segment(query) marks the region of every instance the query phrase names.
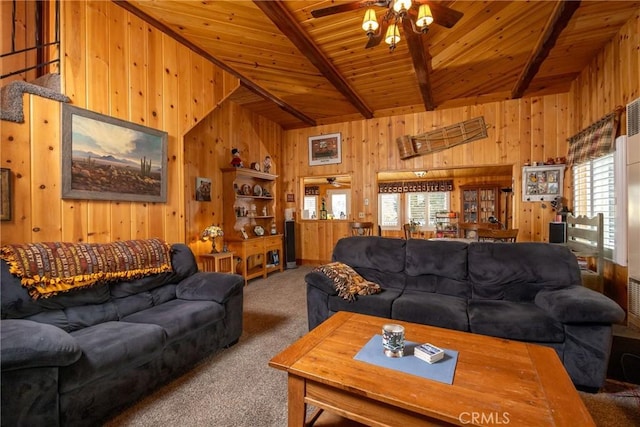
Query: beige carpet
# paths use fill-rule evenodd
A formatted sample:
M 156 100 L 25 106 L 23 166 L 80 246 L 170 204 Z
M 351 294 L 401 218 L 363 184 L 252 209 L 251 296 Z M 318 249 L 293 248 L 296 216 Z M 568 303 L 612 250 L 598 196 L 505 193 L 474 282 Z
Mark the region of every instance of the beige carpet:
M 252 280 L 245 289 L 244 331 L 239 343 L 206 359 L 190 372 L 155 392 L 108 422 L 107 426 L 168 426 L 273 427 L 286 426 L 286 373 L 268 367 L 268 362 L 273 356 L 307 332 L 305 274 L 310 270 L 309 266 L 274 274 L 265 279 Z M 580 393 L 598 427 L 623 427 L 640 426 L 640 387 L 609 381 L 603 392 L 596 394 Z

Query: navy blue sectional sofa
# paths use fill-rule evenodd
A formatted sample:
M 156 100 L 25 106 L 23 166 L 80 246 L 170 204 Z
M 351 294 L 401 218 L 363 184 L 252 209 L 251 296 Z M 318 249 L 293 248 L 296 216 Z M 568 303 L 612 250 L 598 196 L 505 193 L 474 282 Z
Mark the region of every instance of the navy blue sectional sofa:
M 564 246 L 541 243 L 495 243 L 448 241 L 406 240 L 378 237 L 347 237 L 338 241 L 333 252 L 333 260 L 349 265 L 365 278 L 380 285 L 384 290 L 379 294 L 359 296 L 354 303 L 339 297 L 331 280 L 321 272 L 313 271 L 306 275 L 309 330 L 314 328 L 337 311 L 348 311 L 544 345 L 555 349 L 576 387 L 594 392 L 604 384 L 612 339 L 612 324 L 624 320 L 625 314 L 618 304 L 605 296 L 582 286 L 579 267 L 575 256 Z
M 159 386 L 193 367 L 196 362 L 218 350 L 237 342 L 242 332 L 243 280 L 239 275 L 199 272 L 193 253 L 185 244 L 173 244 L 171 248 L 171 272 L 160 273 L 133 280 L 104 283 L 42 299 L 32 300 L 18 278 L 12 275 L 6 262 L 1 261 L 1 318 L 0 322 L 1 406 L 2 426 L 88 426 L 97 425 Z

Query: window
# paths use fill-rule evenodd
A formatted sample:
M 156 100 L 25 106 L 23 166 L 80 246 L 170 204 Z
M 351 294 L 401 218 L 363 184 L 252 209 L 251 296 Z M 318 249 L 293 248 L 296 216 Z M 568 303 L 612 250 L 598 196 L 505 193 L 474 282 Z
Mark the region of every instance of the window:
M 615 246 L 615 221 L 616 213 L 615 180 L 614 153 L 582 163 L 573 166 L 573 199 L 574 207 L 573 212 L 575 216 L 582 215 L 592 217 L 599 213 L 603 213 L 604 227 L 603 233 L 604 237 L 605 256 L 611 260 Z
M 343 219 L 349 216 L 349 197 L 350 190 L 327 190 L 328 202 L 327 209 L 329 213 L 333 215 L 333 218 L 338 219 Z
M 400 220 L 399 209 L 400 193 L 379 193 L 379 223 L 382 228 L 391 229 L 399 229 L 401 225 Z
M 315 219 L 318 217 L 317 208 L 317 196 L 304 196 L 303 207 L 304 213 L 302 218 L 309 219 Z
M 420 226 L 430 229 L 436 229 L 436 212 L 448 211 L 450 206 L 450 192 L 410 192 L 404 193 L 379 194 L 379 223 L 382 228 L 391 229 L 399 229 L 401 224 L 408 223 L 412 220 L 418 222 Z M 404 210 L 400 210 L 401 205 L 404 205 Z

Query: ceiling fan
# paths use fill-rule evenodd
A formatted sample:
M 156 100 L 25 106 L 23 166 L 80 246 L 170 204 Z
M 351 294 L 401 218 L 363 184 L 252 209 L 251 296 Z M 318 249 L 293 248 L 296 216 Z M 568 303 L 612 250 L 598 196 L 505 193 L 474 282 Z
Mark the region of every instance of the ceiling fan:
M 380 0 L 376 1 L 362 0 L 327 7 L 311 11 L 311 15 L 316 18 L 359 9 L 366 8 L 362 26 L 369 39 L 366 48 L 370 48 L 376 46 L 384 39 L 392 52 L 400 40 L 399 26 L 403 27 L 406 37 L 410 37 L 410 33 L 425 34 L 432 22 L 447 28 L 451 28 L 462 18 L 463 13 L 439 4 L 435 1 L 415 0 Z M 374 6 L 388 8 L 382 17 L 381 23 L 378 23 Z
M 336 181 L 336 177 L 327 177 L 326 179 L 328 184 L 332 185 L 335 187 L 341 187 L 342 185 L 342 184 Z

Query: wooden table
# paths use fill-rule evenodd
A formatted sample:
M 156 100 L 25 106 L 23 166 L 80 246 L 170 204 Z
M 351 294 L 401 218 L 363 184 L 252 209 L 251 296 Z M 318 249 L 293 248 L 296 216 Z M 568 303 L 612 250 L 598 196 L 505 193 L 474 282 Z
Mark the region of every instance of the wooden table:
M 418 342 L 429 342 L 441 347 L 457 350 L 459 354 L 453 384 L 450 385 L 354 360 L 354 355 L 390 320 L 340 311 L 270 360 L 269 366 L 288 372 L 288 426 L 304 426 L 307 403 L 366 425 L 387 426 L 464 425 L 596 426 L 554 350 L 547 347 L 399 321 L 393 321 L 406 327 L 406 340 Z
M 233 252 L 217 252 L 219 253 L 204 254 L 199 256 L 199 257 L 203 264 L 203 271 L 210 272 L 235 273 L 235 269 L 234 258 Z

